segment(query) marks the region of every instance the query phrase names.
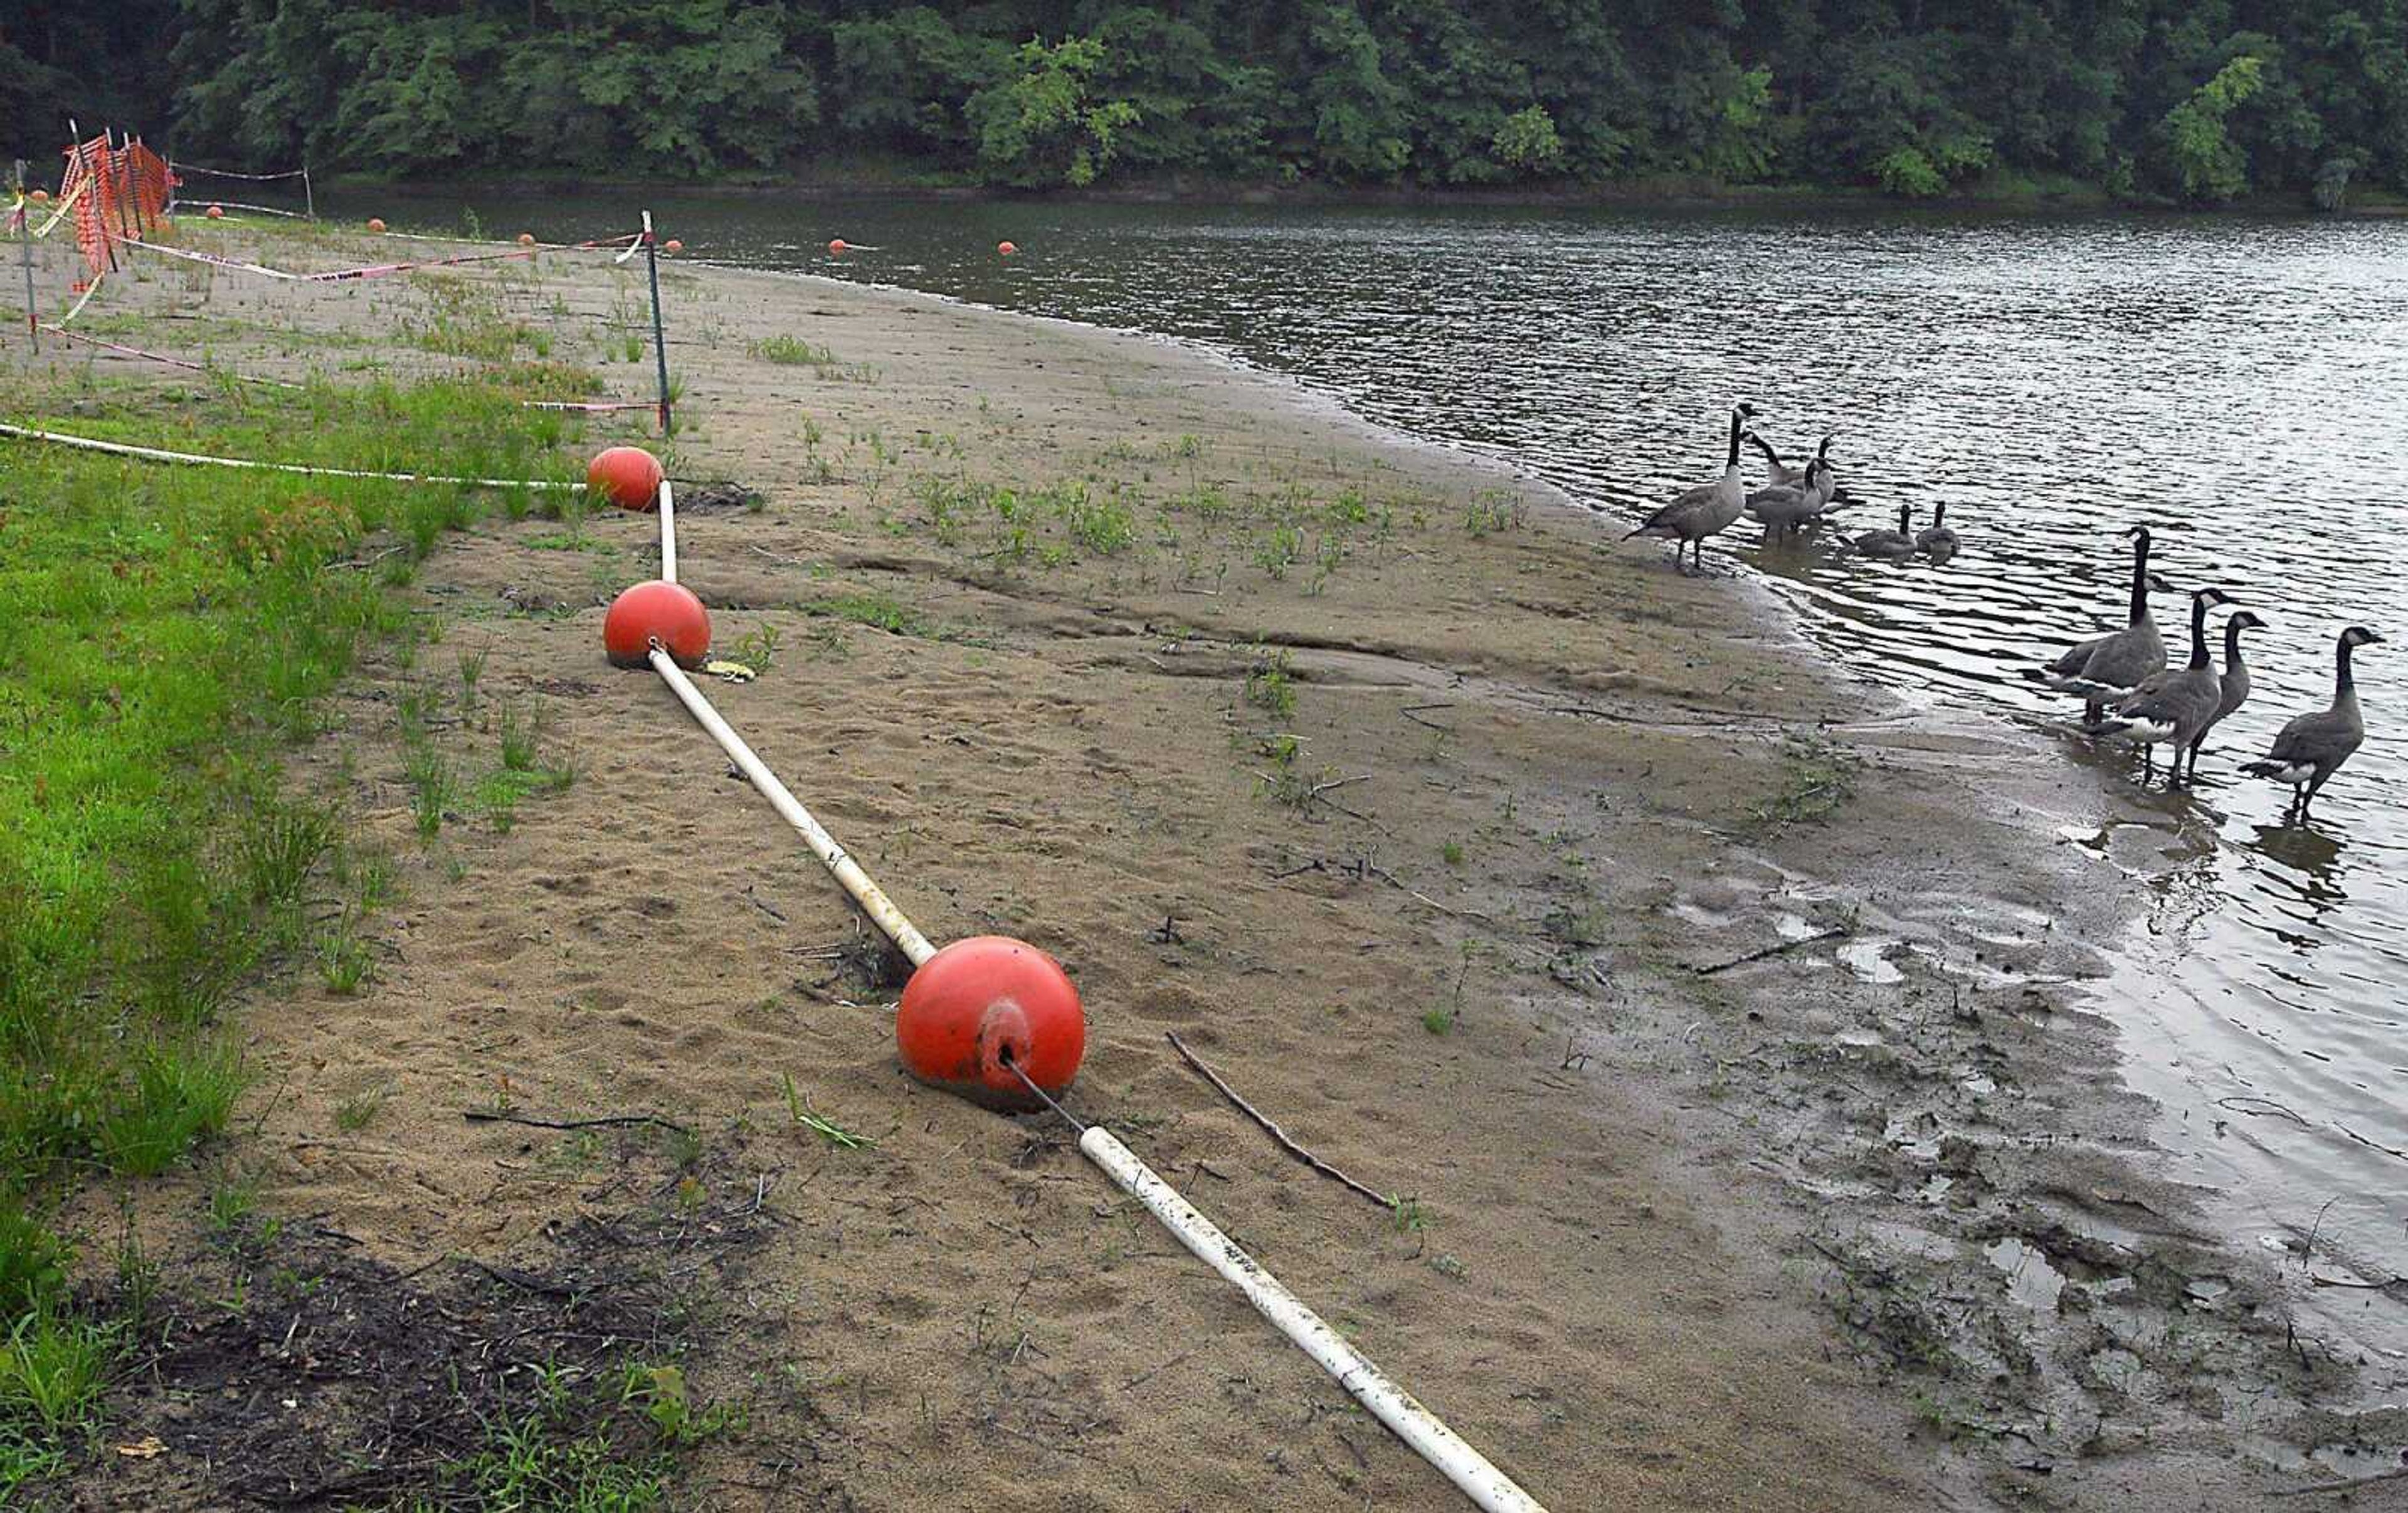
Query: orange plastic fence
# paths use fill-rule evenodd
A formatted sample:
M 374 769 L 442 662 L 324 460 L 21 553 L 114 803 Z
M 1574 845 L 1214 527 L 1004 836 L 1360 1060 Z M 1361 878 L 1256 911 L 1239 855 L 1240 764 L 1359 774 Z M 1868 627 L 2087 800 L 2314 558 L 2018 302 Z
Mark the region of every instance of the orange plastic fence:
M 77 239 L 90 276 L 94 279 L 117 267 L 117 243 L 122 238 L 145 236 L 165 217 L 172 185 L 166 163 L 139 140 L 112 141 L 112 135 L 106 131 L 95 138 L 72 144 L 64 150 L 68 164 L 60 189 L 64 199 L 88 184 L 88 191 L 73 200 Z

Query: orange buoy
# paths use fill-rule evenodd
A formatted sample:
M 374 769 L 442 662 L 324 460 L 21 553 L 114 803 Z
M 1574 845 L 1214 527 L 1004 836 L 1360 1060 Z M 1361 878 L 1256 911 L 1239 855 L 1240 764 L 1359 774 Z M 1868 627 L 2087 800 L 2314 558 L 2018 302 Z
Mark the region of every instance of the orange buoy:
M 29 198 L 35 203 L 48 203 L 50 196 L 46 189 L 36 188 L 31 192 Z
M 681 252 L 684 249 L 681 240 L 675 238 L 671 238 L 664 243 L 663 250 L 671 254 Z
M 648 512 L 655 508 L 665 471 L 657 458 L 643 448 L 615 445 L 597 454 L 589 464 L 587 482 L 589 493 L 627 511 Z
M 827 245 L 827 251 L 831 255 L 841 256 L 848 249 L 848 245 L 841 238 L 831 239 Z
M 1012 1069 L 1016 1068 L 1051 1096 L 1059 1096 L 1073 1081 L 1084 1054 L 1085 1024 L 1077 990 L 1060 966 L 1048 955 L 1028 944 L 997 935 L 961 940 L 942 948 L 918 968 L 904 988 L 896 1021 L 898 1052 L 904 1067 L 915 1079 L 990 1107 L 1025 1111 L 1041 1106 Z
M 222 207 L 212 203 L 206 211 L 206 217 L 209 219 L 222 219 L 223 215 Z
M 524 247 L 531 247 L 535 245 L 536 239 L 530 232 L 521 232 L 516 238 L 518 245 Z
M 997 244 L 996 250 L 999 255 L 1005 257 L 1010 257 L 1015 254 L 1018 250 L 1013 242 L 1005 239 Z
M 385 222 L 380 218 L 370 218 L 366 223 L 366 230 L 372 234 L 383 234 L 387 229 Z
M 647 653 L 656 641 L 679 666 L 690 670 L 699 668 L 709 656 L 711 632 L 707 610 L 693 593 L 676 583 L 655 580 L 633 584 L 615 598 L 606 613 L 603 633 L 607 658 L 616 668 L 640 668 L 648 665 Z

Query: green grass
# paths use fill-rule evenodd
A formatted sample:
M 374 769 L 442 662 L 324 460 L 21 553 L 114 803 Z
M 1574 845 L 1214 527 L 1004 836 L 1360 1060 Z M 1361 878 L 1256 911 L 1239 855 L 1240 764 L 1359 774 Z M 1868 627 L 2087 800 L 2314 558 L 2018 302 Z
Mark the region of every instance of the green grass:
M 0 449 L 0 1490 L 51 1456 L 89 1412 L 114 1356 L 113 1325 L 77 1311 L 48 1217 L 74 1185 L 98 1173 L 141 1176 L 167 1170 L 226 1127 L 251 1077 L 223 1016 L 236 992 L 266 973 L 317 967 L 337 991 L 359 987 L 368 961 L 348 917 L 329 943 L 309 921 L 335 892 L 391 895 L 391 863 L 346 859 L 338 816 L 292 795 L 280 771 L 283 751 L 322 728 L 322 701 L 371 643 L 408 643 L 410 617 L 389 590 L 444 536 L 500 508 L 526 509 L 526 492 L 163 466 L 7 441 Z M 0 409 L 43 427 L 195 452 L 366 469 L 561 479 L 576 475 L 563 416 L 522 409 L 511 387 L 462 382 L 237 394 L 226 389 L 135 386 L 81 375 L 14 384 Z

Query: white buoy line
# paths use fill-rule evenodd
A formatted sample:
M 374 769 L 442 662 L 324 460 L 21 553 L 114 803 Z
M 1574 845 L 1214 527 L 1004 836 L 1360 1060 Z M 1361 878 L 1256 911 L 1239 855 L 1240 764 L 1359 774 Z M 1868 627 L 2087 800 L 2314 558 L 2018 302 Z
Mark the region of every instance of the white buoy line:
M 1486 1513 L 1545 1513 L 1543 1506 L 1331 1327 L 1102 1125 L 1082 1125 L 1022 1074 L 1023 1081 L 1078 1131 L 1082 1155 L 1144 1207 L 1189 1250 L 1241 1292 L 1250 1304 L 1395 1434 Z M 805 843 L 868 918 L 917 968 L 936 954 L 936 948 L 724 718 L 656 639 L 647 659 L 680 701 Z M 673 488 L 665 479 L 656 500 L 661 521 L 661 577 L 668 583 L 678 581 Z

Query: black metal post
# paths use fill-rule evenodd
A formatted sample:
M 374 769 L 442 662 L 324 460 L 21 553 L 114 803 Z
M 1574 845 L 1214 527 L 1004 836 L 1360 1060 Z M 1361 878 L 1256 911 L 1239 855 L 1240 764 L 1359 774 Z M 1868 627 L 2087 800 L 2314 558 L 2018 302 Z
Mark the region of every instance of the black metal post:
M 642 238 L 645 249 L 650 284 L 659 396 L 659 420 L 664 439 L 671 436 L 673 429 L 655 240 L 651 212 L 646 209 L 642 214 Z

